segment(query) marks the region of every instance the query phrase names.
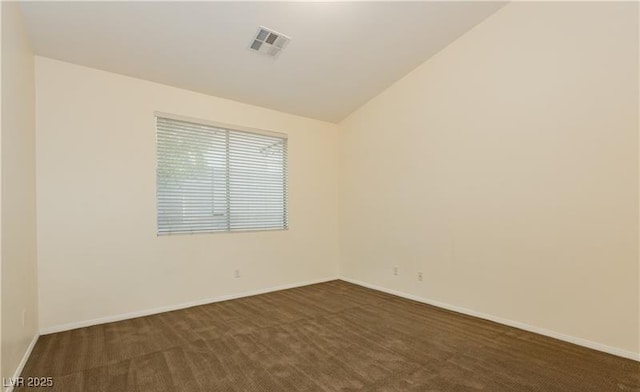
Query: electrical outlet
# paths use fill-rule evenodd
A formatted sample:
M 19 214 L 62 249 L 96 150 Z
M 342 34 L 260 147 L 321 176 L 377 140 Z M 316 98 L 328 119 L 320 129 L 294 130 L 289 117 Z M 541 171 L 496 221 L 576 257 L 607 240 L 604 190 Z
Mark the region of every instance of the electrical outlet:
M 417 277 L 418 281 L 422 282 L 423 280 L 423 274 L 422 272 L 418 272 L 418 273 Z
M 240 278 L 241 274 L 240 276 L 240 270 L 238 269 L 236 269 L 234 273 L 234 277 L 236 278 Z
M 398 266 L 394 266 L 393 271 L 394 276 L 398 276 L 399 268 Z

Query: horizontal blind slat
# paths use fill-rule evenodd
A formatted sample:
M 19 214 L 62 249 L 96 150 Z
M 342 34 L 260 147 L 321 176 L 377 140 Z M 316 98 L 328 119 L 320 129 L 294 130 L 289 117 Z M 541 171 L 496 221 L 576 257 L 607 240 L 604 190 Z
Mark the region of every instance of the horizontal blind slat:
M 204 124 L 157 117 L 157 190 L 158 234 L 286 229 L 288 225 L 287 176 L 287 138 L 220 128 Z

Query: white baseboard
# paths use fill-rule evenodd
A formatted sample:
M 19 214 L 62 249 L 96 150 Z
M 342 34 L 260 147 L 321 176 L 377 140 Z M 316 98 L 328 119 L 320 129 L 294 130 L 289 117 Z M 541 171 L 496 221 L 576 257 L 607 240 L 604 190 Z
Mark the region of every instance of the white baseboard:
M 546 336 L 592 349 L 640 362 L 640 354 L 580 338 L 567 335 L 554 331 L 499 317 L 458 306 L 445 303 L 438 301 L 417 296 L 350 278 L 344 277 L 338 279 L 354 284 L 419 302 L 471 316 L 491 321 L 512 327 Z
M 130 319 L 140 317 L 197 306 L 218 302 L 246 297 L 282 290 L 305 286 L 339 279 L 337 276 L 320 279 L 272 287 L 244 292 L 236 294 L 224 295 L 216 297 L 203 299 L 186 303 L 171 305 L 150 309 L 115 315 L 71 323 L 46 327 L 41 329 L 40 334 L 43 335 L 96 325 Z
M 550 330 L 507 319 L 466 308 L 437 301 L 353 279 L 341 276 L 342 277 L 330 277 L 309 281 L 272 287 L 235 294 L 225 295 L 191 302 L 116 315 L 43 328 L 39 333 L 43 335 L 96 325 L 140 317 L 212 303 L 262 294 L 282 290 L 316 284 L 338 279 L 372 289 L 460 313 L 546 336 L 578 345 L 636 361 L 640 361 L 640 354 L 580 338 L 575 337 Z M 19 375 L 39 335 L 36 335 L 28 349 L 17 371 L 17 375 Z M 6 392 L 10 392 L 9 388 Z
M 33 338 L 23 356 L 14 373 L 12 380 L 17 380 L 20 376 L 33 349 L 40 335 L 36 333 Z M 13 386 L 8 386 L 5 388 L 5 392 L 12 392 L 14 388 Z

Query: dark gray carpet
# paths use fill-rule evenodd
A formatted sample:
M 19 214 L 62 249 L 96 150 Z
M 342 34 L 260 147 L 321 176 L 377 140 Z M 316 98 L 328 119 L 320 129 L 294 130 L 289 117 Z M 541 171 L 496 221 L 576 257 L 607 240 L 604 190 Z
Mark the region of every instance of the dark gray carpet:
M 239 391 L 419 391 L 423 392 L 500 391 L 578 392 L 640 391 L 640 363 L 628 360 L 519 330 L 374 291 L 341 281 L 326 283 L 190 308 L 156 315 L 53 334 L 40 337 L 22 376 L 53 376 L 53 388 L 19 388 L 18 391 L 114 392 Z

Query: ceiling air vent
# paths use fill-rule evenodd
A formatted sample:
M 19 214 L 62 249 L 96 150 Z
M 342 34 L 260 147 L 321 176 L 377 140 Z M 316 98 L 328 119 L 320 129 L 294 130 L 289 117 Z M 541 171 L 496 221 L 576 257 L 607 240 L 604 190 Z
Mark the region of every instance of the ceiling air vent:
M 267 28 L 260 26 L 249 48 L 259 53 L 272 57 L 277 57 L 280 53 L 290 41 L 290 37 Z

